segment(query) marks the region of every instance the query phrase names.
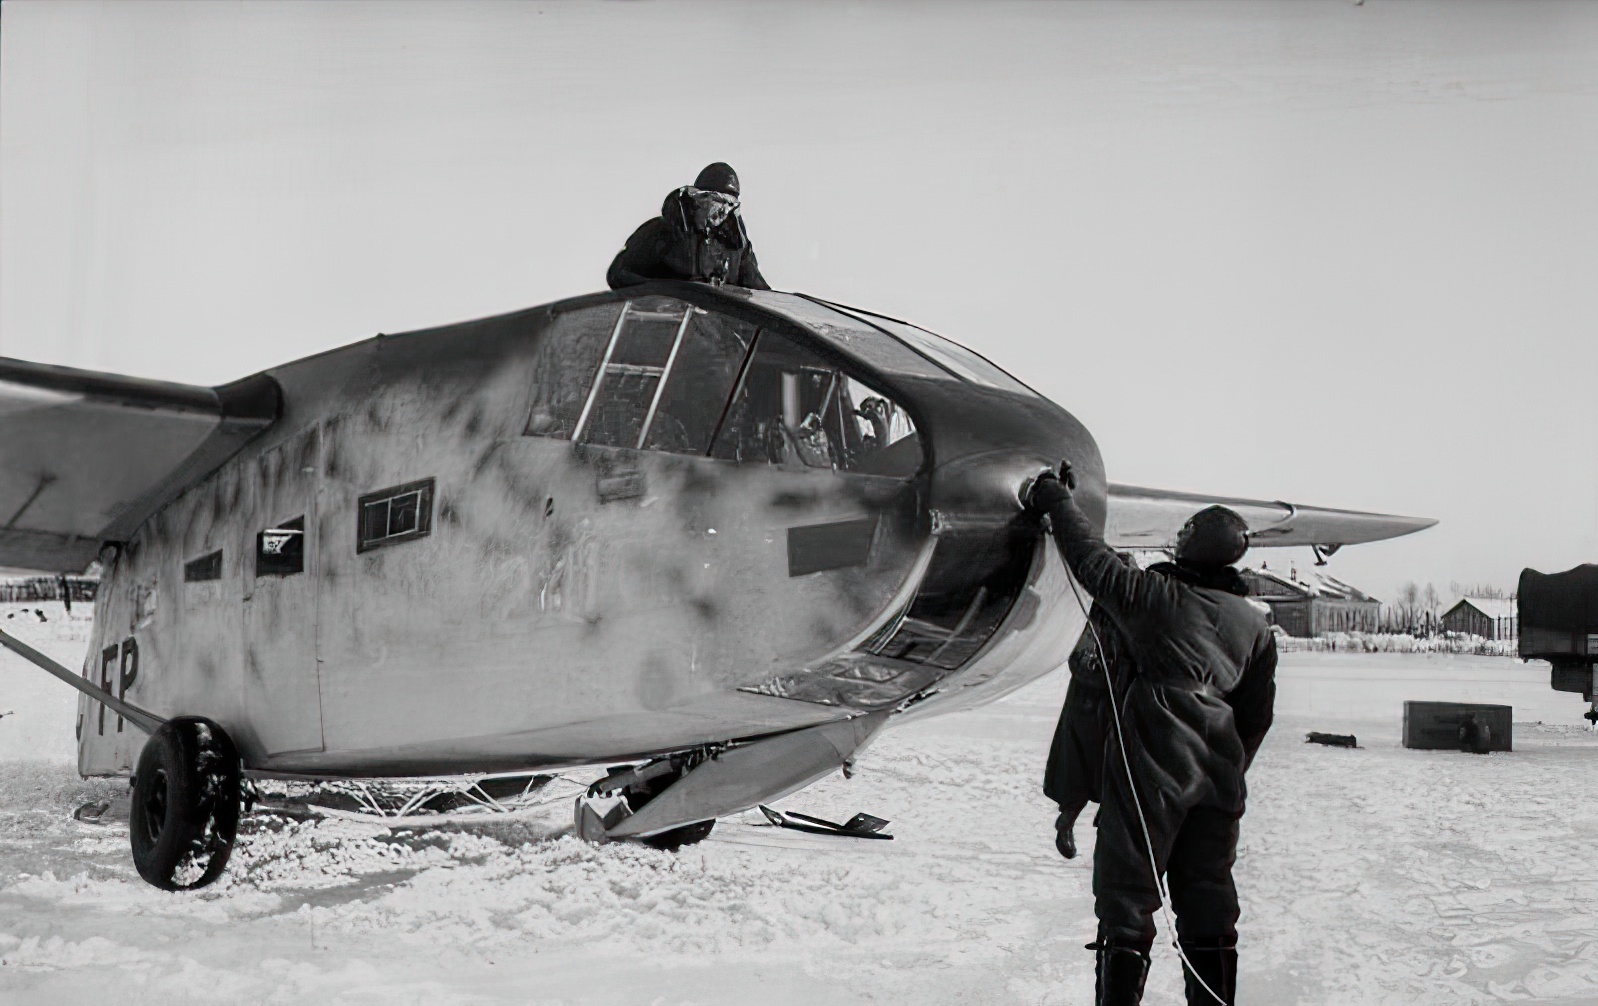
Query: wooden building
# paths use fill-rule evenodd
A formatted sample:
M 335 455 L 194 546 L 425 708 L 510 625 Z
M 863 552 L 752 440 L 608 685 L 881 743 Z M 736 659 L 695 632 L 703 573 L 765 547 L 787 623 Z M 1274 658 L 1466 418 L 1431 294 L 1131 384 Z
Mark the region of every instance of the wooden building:
M 1352 586 L 1316 571 L 1301 574 L 1291 566 L 1286 576 L 1262 566 L 1259 570 L 1245 569 L 1240 571 L 1250 587 L 1251 595 L 1270 606 L 1274 623 L 1290 636 L 1311 637 L 1341 631 L 1376 632 L 1381 603 Z
M 1441 621 L 1444 630 L 1480 636 L 1490 640 L 1505 640 L 1515 638 L 1517 634 L 1517 620 L 1516 603 L 1513 599 L 1464 597 L 1443 614 Z

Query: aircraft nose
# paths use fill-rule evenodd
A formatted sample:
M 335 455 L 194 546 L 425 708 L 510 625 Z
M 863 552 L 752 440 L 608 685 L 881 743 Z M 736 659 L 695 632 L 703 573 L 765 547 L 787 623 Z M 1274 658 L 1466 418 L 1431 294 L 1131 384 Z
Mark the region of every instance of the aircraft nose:
M 966 524 L 979 523 L 993 525 L 1008 523 L 1021 516 L 1026 492 L 1037 478 L 1045 473 L 1058 471 L 1061 461 L 1070 461 L 1076 481 L 1075 500 L 1097 527 L 1102 528 L 1105 512 L 1105 478 L 1097 451 L 1086 452 L 1080 459 L 1065 455 L 1051 459 L 1037 450 L 993 451 L 938 467 L 934 477 L 933 507 L 945 521 Z

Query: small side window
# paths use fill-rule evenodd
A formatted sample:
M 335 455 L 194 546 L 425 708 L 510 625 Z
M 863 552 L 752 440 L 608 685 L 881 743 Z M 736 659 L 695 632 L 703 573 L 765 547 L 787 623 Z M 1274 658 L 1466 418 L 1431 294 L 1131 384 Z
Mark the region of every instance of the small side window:
M 302 573 L 304 569 L 304 517 L 300 516 L 258 533 L 257 538 L 255 575 L 259 577 L 266 576 L 284 576 Z
M 222 574 L 222 551 L 218 550 L 184 564 L 184 582 L 193 582 L 212 581 L 220 579 Z
M 435 481 L 430 478 L 363 495 L 359 498 L 358 515 L 358 552 L 423 537 L 430 533 Z

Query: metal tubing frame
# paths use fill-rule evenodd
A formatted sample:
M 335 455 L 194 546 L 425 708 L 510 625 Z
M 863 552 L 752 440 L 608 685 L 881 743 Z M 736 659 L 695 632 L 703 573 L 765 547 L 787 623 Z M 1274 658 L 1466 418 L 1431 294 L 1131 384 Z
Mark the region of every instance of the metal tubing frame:
M 585 428 L 590 413 L 598 394 L 618 340 L 633 303 L 629 300 L 624 303 L 614 328 L 604 356 L 595 377 L 586 401 L 570 438 L 573 443 L 578 442 Z
M 676 334 L 672 347 L 659 378 L 651 403 L 642 425 L 635 448 L 639 450 L 643 449 L 659 404 L 695 309 L 692 305 L 685 305 L 684 313 Z

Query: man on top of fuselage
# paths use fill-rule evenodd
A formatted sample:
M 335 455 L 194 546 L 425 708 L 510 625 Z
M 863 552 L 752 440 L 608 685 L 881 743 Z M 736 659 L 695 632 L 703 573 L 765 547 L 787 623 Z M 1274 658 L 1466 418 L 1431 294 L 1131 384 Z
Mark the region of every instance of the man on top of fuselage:
M 739 210 L 740 185 L 735 171 L 723 161 L 705 166 L 691 186 L 678 187 L 665 198 L 660 216 L 647 221 L 635 230 L 613 261 L 607 273 L 607 283 L 613 290 L 658 279 L 681 279 L 764 289 L 771 289 L 762 276 Z

